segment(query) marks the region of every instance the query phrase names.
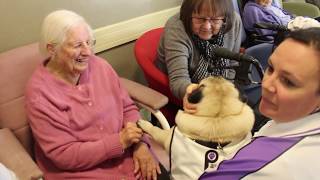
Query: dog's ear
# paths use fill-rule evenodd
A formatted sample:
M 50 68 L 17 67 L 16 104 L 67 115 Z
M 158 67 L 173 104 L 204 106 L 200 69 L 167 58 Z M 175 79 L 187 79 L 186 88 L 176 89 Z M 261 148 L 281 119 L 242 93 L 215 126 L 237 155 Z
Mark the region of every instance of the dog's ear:
M 190 94 L 189 98 L 188 96 L 188 101 L 191 103 L 196 104 L 200 102 L 203 97 L 202 90 L 204 88 L 199 88 L 195 90 Z
M 240 101 L 245 102 L 243 103 L 247 103 L 248 102 L 248 98 L 246 94 L 244 92 L 240 85 L 238 83 L 234 83 L 235 88 L 237 89 L 239 93 L 239 97 Z

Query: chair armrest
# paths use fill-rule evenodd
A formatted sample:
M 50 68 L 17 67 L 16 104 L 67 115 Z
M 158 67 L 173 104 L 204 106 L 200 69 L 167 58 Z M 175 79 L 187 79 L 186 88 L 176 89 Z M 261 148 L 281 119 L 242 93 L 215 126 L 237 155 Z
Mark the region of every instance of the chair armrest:
M 130 80 L 124 78 L 120 78 L 121 83 L 122 83 L 127 90 L 130 96 L 135 102 L 138 106 L 144 108 L 149 111 L 157 118 L 163 129 L 170 129 L 170 126 L 166 118 L 162 113 L 160 109 L 168 103 L 168 97 L 167 97 L 160 93 L 152 89 L 140 84 Z
M 10 129 L 6 128 L 2 129 L 0 129 L 0 162 L 1 162 L 7 167 L 13 171 L 20 180 L 40 179 L 43 175 L 39 168 L 27 152 L 23 147 L 15 136 Z
M 168 98 L 162 94 L 152 89 L 140 84 L 130 80 L 124 78 L 120 78 L 121 83 L 122 83 L 127 90 L 130 96 L 134 101 L 138 102 L 138 104 L 142 104 L 152 109 L 153 110 L 158 110 L 164 106 L 168 103 Z

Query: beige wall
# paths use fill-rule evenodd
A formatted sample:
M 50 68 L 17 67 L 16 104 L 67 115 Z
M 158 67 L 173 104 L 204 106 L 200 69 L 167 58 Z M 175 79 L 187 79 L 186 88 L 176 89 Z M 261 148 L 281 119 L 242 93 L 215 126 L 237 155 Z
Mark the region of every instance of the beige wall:
M 0 33 L 0 52 L 22 45 L 37 41 L 39 37 L 40 27 L 43 18 L 51 11 L 59 9 L 67 9 L 72 10 L 84 16 L 94 29 L 118 22 L 123 21 L 128 19 L 164 9 L 176 6 L 180 4 L 181 0 L 0 0 L 0 20 L 1 24 Z
M 39 37 L 41 23 L 44 17 L 50 12 L 59 9 L 68 9 L 76 12 L 85 17 L 94 30 L 95 29 L 120 22 L 136 17 L 141 16 L 180 5 L 182 0 L 0 0 L 0 20 L 1 24 L 0 33 L 0 52 L 4 51 L 23 45 L 38 41 Z M 143 82 L 143 77 L 135 61 L 133 53 L 133 42 L 99 53 L 99 56 L 105 57 L 114 67 L 119 74 L 128 78 Z
M 137 63 L 134 56 L 133 50 L 134 46 L 134 42 L 132 42 L 113 48 L 106 51 L 98 54 L 101 57 L 105 58 L 113 67 L 121 77 L 125 77 L 133 80 L 143 84 L 146 84 L 143 73 Z

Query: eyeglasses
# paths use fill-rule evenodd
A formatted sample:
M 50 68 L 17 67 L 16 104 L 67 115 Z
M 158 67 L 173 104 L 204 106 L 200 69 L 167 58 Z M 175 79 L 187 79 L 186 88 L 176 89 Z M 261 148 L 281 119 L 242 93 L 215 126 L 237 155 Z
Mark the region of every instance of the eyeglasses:
M 68 45 L 74 49 L 81 49 L 87 47 L 93 48 L 95 46 L 96 42 L 96 40 L 94 39 L 90 40 L 83 42 L 79 42 L 71 43 Z
M 211 25 L 216 25 L 221 24 L 224 20 L 224 18 L 214 18 L 198 17 L 192 17 L 192 18 L 194 21 L 194 23 L 199 24 L 203 24 L 208 20 Z

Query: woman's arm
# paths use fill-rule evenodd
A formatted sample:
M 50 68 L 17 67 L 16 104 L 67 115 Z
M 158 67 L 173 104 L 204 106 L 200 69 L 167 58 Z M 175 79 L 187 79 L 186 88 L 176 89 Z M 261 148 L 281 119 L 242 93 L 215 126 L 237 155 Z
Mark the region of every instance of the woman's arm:
M 61 169 L 70 170 L 81 170 L 90 168 L 106 160 L 121 156 L 124 152 L 124 151 L 120 142 L 120 137 L 118 132 L 108 134 L 106 133 L 99 133 L 98 128 L 93 125 L 91 127 L 87 127 L 89 135 L 86 140 L 77 138 L 76 133 L 70 126 L 67 111 L 60 110 L 55 106 L 42 98 L 34 98 L 31 100 L 27 100 L 27 105 L 26 103 L 28 117 L 33 134 L 36 141 L 44 153 L 55 165 Z
M 190 59 L 194 56 L 193 52 L 192 43 L 190 39 L 184 30 L 183 26 L 181 21 L 175 20 L 177 21 L 172 21 L 167 23 L 165 28 L 163 37 L 164 39 L 164 47 L 165 62 L 167 67 L 169 80 L 170 84 L 170 88 L 172 92 L 177 98 L 182 99 L 185 93 L 187 86 L 191 83 L 191 79 L 189 75 L 189 64 Z

